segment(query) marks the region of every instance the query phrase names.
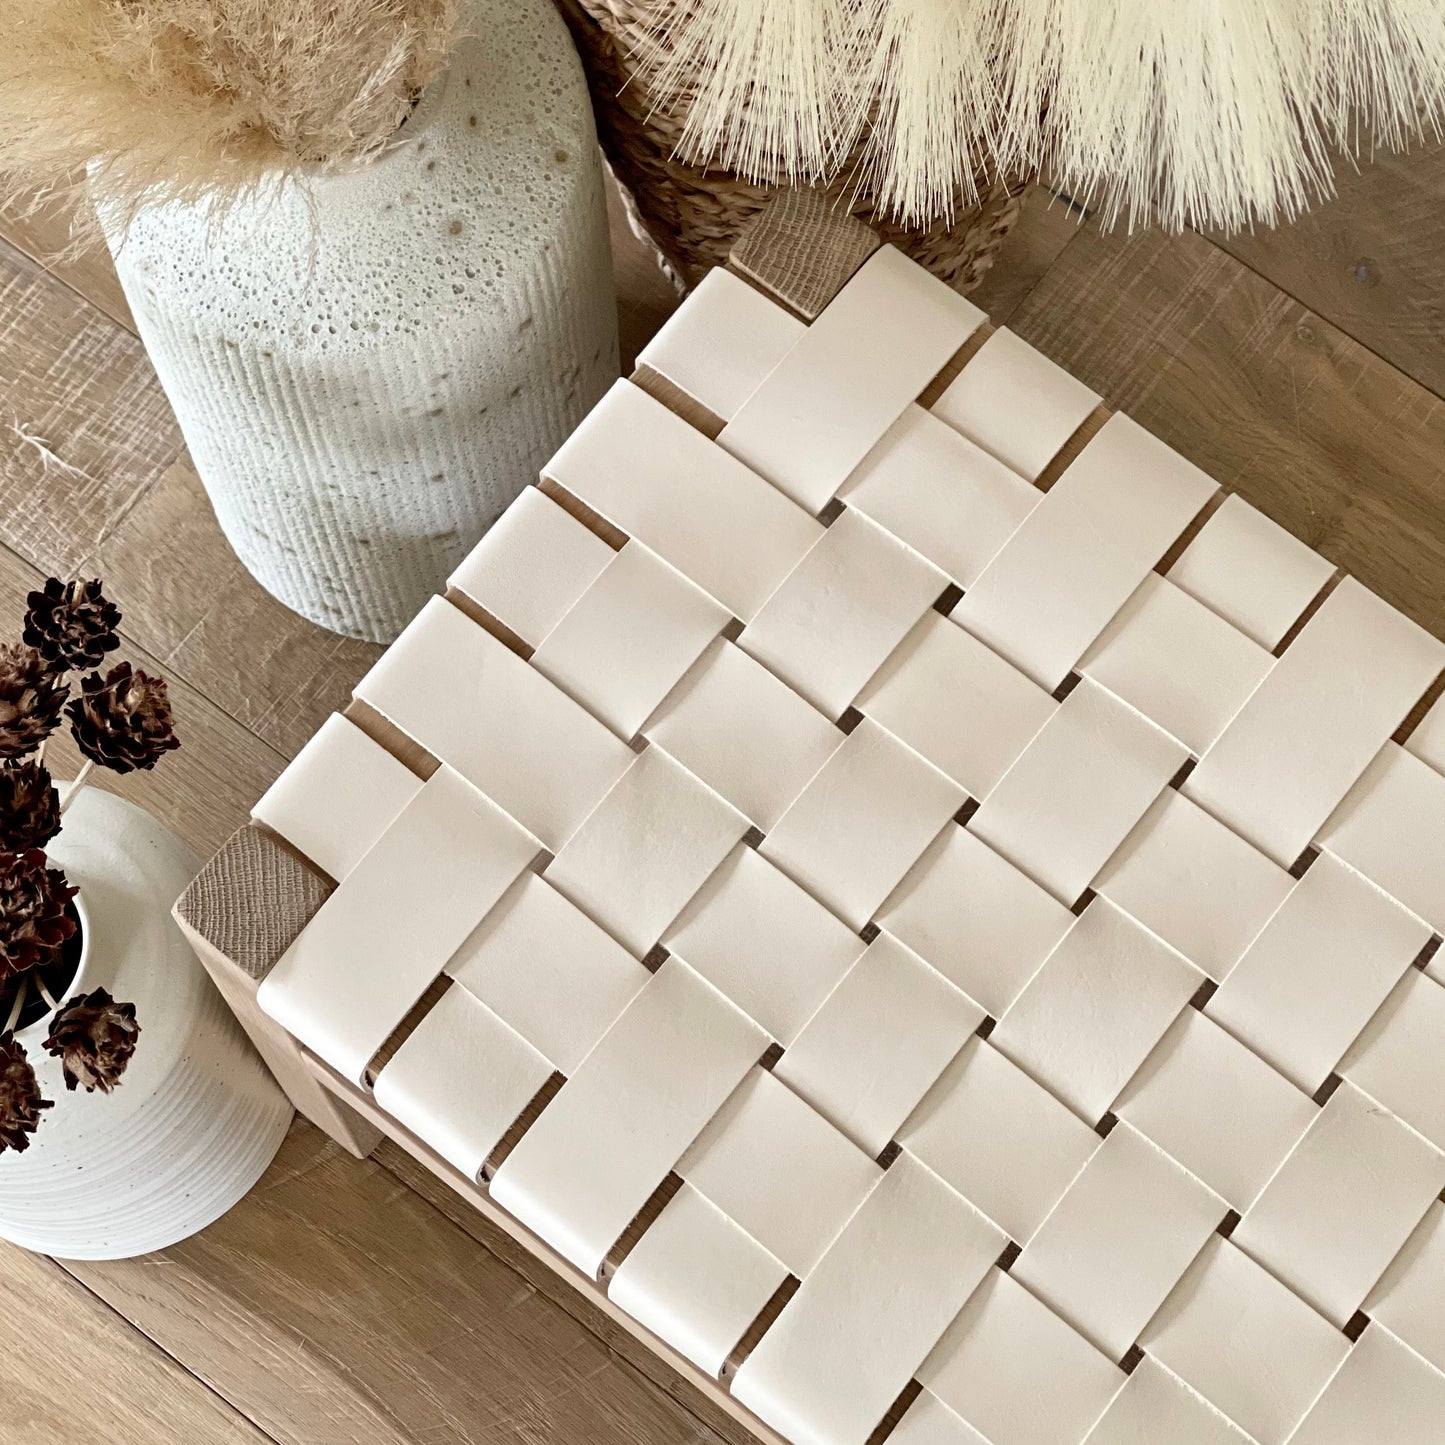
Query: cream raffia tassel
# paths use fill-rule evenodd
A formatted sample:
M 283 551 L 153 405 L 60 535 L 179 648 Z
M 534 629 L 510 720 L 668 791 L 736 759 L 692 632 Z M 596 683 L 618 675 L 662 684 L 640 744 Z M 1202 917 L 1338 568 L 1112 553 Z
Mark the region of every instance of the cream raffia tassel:
M 855 0 L 659 0 L 658 35 L 667 37 L 650 58 L 650 69 L 662 94 L 699 85 L 679 145 L 684 154 L 710 159 L 746 176 L 806 184 L 832 172 L 848 153 L 856 126 L 851 50 L 858 42 Z
M 1001 35 L 1000 73 L 1009 86 L 1005 107 L 1008 128 L 992 140 L 1000 165 L 1026 172 L 1041 169 L 1078 200 L 1099 206 L 1106 222 L 1218 225 L 1234 230 L 1258 219 L 1270 224 L 1294 215 L 1330 186 L 1329 128 L 1318 110 L 1323 78 L 1312 56 L 1311 31 L 1336 0 L 1099 0 L 1016 0 L 1007 6 L 1015 23 Z
M 940 214 L 951 220 L 956 201 L 970 207 L 978 202 L 975 166 L 979 138 L 993 130 L 999 110 L 986 29 L 980 27 L 974 7 L 928 0 L 869 0 L 872 14 L 861 15 L 857 44 L 862 60 L 854 93 L 854 129 L 867 135 L 856 182 L 860 191 L 877 197 L 884 209 L 907 225 L 926 226 Z
M 1439 129 L 1445 116 L 1445 4 L 1438 0 L 770 0 L 658 0 L 658 54 L 707 62 L 697 94 L 676 97 L 691 109 L 683 146 L 690 160 L 711 159 L 764 183 L 818 178 L 850 163 L 856 184 L 904 222 L 918 226 L 946 215 L 961 183 L 965 200 L 979 161 L 1012 175 L 1042 175 L 1113 222 L 1238 227 L 1289 219 L 1330 189 L 1337 153 L 1351 160 L 1375 146 L 1398 148 Z M 661 61 L 655 75 L 664 92 L 688 67 Z

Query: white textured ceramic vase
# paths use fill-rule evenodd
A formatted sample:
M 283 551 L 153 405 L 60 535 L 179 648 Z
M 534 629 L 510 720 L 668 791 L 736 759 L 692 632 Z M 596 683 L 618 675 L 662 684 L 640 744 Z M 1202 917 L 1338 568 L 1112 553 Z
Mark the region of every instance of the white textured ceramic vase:
M 371 164 L 304 177 L 213 214 L 205 204 L 149 207 L 109 240 L 132 311 L 223 529 L 239 557 L 266 588 L 295 611 L 335 631 L 376 641 L 393 639 L 618 375 L 616 319 L 603 185 L 588 94 L 579 61 L 552 0 L 472 0 L 465 12 L 465 37 L 384 156 Z
M 134 1002 L 142 1031 L 121 1085 L 108 1095 L 65 1090 L 60 1062 L 43 1051 L 49 1016 L 19 1033 L 45 1097 L 54 1100 L 25 1152 L 0 1155 L 0 1236 L 31 1250 L 76 1259 L 123 1258 L 160 1249 L 193 1234 L 223 1214 L 251 1188 L 275 1156 L 293 1117 L 293 1111 L 170 917 L 170 908 L 199 867 L 192 852 L 144 811 L 98 789 L 87 789 L 67 812 L 65 826 L 46 850 L 78 889 L 85 937 L 80 972 L 66 997 L 104 986 L 117 1000 Z

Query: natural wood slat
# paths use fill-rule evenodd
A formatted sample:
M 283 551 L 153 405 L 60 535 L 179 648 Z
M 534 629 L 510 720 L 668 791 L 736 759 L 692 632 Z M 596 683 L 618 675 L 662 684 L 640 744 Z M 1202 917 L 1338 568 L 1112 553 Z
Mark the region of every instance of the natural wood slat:
M 822 190 L 803 186 L 782 191 L 737 239 L 728 258 L 728 267 L 811 324 L 848 280 L 883 245 L 878 233 L 847 212 Z
M 990 270 L 968 298 L 987 312 L 993 325 L 1002 327 L 1081 230 L 1081 212 L 1039 184 L 1033 184 L 1024 192 L 1020 220 L 1005 239 Z
M 69 573 L 112 529 L 137 498 L 181 452 L 184 443 L 140 341 L 8 244 L 0 242 L 0 493 L 0 540 L 39 566 Z M 49 461 L 16 433 L 16 427 L 45 442 L 59 461 Z
M 624 376 L 632 371 L 637 355 L 678 305 L 681 297 L 660 269 L 653 253 L 631 230 L 623 201 L 609 173 L 606 188 L 610 240 L 618 305 L 621 370 Z
M 126 329 L 135 332 L 134 320 L 107 250 L 96 243 L 77 254 L 72 244 L 75 238 L 72 222 L 74 204 L 70 199 L 50 200 L 33 210 L 27 198 L 16 198 L 0 212 L 0 237 L 49 271 Z
M 197 475 L 185 464 L 170 467 L 80 570 L 101 577 L 124 612 L 124 630 L 161 659 L 169 674 L 190 680 L 226 712 L 289 757 L 296 752 L 330 712 L 345 705 L 351 688 L 383 650 L 380 646 L 338 636 L 302 619 L 268 594 L 243 567 L 224 538 Z
M 1438 141 L 1403 155 L 1381 152 L 1356 168 L 1342 161 L 1337 168 L 1337 197 L 1315 207 L 1290 227 L 1215 239 L 1221 247 L 1441 397 L 1445 397 L 1445 145 Z
M 0 1244 L 0 1316 L 5 1322 L 5 1341 L 0 1360 L 0 1436 L 16 1445 L 73 1445 L 87 1440 L 121 1445 L 265 1445 L 267 1437 L 52 1261 Z
M 1012 328 L 1145 426 L 1434 633 L 1445 627 L 1445 403 L 1197 234 L 1103 236 L 1089 229 L 1071 244 L 1013 317 Z
M 140 1261 L 67 1264 L 68 1269 L 282 1445 L 412 1445 L 421 1440 L 460 1445 L 534 1445 L 537 1441 L 619 1445 L 648 1441 L 679 1445 L 717 1445 L 718 1438 L 607 1350 L 599 1340 L 379 1165 L 352 1159 L 308 1124 L 297 1123 L 261 1184 L 230 1214 L 193 1239 Z

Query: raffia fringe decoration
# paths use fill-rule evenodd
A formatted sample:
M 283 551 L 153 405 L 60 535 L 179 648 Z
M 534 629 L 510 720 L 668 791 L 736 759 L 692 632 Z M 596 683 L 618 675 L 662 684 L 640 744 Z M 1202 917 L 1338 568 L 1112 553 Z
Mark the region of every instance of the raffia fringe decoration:
M 840 104 L 844 90 L 823 84 L 820 71 L 805 82 L 818 108 L 827 110 L 827 121 L 800 116 L 801 130 L 753 131 L 724 156 L 697 162 L 688 158 L 693 145 L 722 146 L 731 131 L 704 132 L 694 103 L 716 80 L 713 51 L 693 47 L 685 32 L 670 51 L 661 43 L 660 0 L 559 0 L 587 70 L 603 147 L 628 203 L 634 228 L 656 247 L 665 269 L 683 286 L 695 284 L 711 267 L 724 263 L 735 241 L 786 181 L 822 182 L 833 199 L 956 288 L 965 292 L 979 283 L 1018 214 L 1022 182 L 983 164 L 958 175 L 951 206 L 924 225 L 889 218 L 856 182 L 860 167 L 875 167 L 868 137 L 855 135 L 852 117 Z M 790 67 L 805 43 L 796 21 L 807 7 L 789 0 L 768 11 L 762 31 L 725 57 L 740 65 L 778 54 Z M 828 47 L 840 44 L 841 17 L 852 9 L 850 1 L 831 4 Z M 727 104 L 711 113 L 725 122 L 732 104 L 748 105 L 748 95 L 735 90 Z M 732 0 L 700 0 L 724 15 Z M 667 89 L 658 80 L 659 66 L 667 68 Z M 815 164 L 821 151 L 829 152 L 826 165 Z
M 687 107 L 678 153 L 695 164 L 720 163 L 759 183 L 824 179 L 852 159 L 852 183 L 905 225 L 924 225 L 972 201 L 981 164 L 1004 174 L 1045 174 L 1112 222 L 1237 227 L 1292 218 L 1331 188 L 1334 152 L 1352 159 L 1378 145 L 1396 149 L 1439 128 L 1445 113 L 1445 6 L 1430 0 L 874 0 L 656 0 L 643 70 L 661 105 Z

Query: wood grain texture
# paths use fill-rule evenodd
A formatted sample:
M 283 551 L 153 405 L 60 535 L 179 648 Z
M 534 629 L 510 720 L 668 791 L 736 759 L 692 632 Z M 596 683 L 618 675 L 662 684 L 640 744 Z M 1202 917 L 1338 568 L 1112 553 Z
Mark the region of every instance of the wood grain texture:
M 259 984 L 333 891 L 334 885 L 271 834 L 250 824 L 239 828 L 208 861 L 171 910 L 176 921 L 218 989 L 295 1108 L 358 1159 L 372 1153 L 381 1135 L 318 1083 L 297 1041 L 259 1007 Z
M 167 670 L 160 660 L 134 644 L 122 624 L 123 645 L 116 657 L 129 659 L 135 666 L 166 677 L 181 748 L 165 756 L 154 770 L 129 774 L 122 778 L 101 769 L 92 774 L 92 784 L 115 792 L 149 810 L 204 858 L 210 855 L 248 817 L 250 807 L 284 766 L 287 758 L 260 740 L 195 689 Z M 43 573 L 0 545 L 0 639 L 18 636 L 27 592 L 43 583 Z M 64 726 L 52 738 L 46 760 L 56 777 L 72 777 L 80 765 L 80 757 Z
M 728 266 L 775 297 L 800 316 L 811 321 L 825 308 L 846 282 L 882 243 L 876 232 L 847 213 L 821 190 L 798 187 L 782 190 L 740 236 L 732 250 Z
M 1038 184 L 1030 184 L 1021 197 L 1021 217 L 1016 225 L 1008 234 L 979 286 L 969 293 L 969 299 L 985 311 L 995 326 L 1005 325 L 1022 302 L 1081 231 L 1082 215 L 1071 203 Z
M 661 269 L 655 250 L 633 231 L 628 220 L 625 205 L 609 171 L 606 177 L 606 194 L 615 286 L 617 295 L 621 371 L 624 376 L 632 371 L 637 355 L 681 302 L 680 294 Z
M 208 861 L 172 909 L 178 922 L 250 981 L 258 986 L 333 892 L 336 885 L 290 847 L 262 828 L 249 824 L 238 829 Z
M 74 202 L 69 199 L 50 199 L 35 207 L 29 197 L 16 197 L 0 209 L 0 237 L 46 269 L 112 319 L 132 332 L 137 328 L 108 251 L 98 241 L 77 254 L 74 244 L 77 233 Z
M 377 1162 L 449 1218 L 459 1228 L 508 1265 L 638 1371 L 669 1398 L 674 1399 L 729 1445 L 753 1445 L 756 1437 L 724 1409 L 702 1395 L 657 1354 L 641 1345 L 633 1334 L 473 1207 L 394 1140 L 383 1137 L 373 1156 Z M 668 1445 L 660 1440 L 645 1445 Z
M 138 1261 L 68 1264 L 69 1270 L 281 1445 L 492 1445 L 585 1442 L 589 1445 L 715 1445 L 718 1438 L 609 1352 L 592 1334 L 379 1165 L 351 1158 L 309 1125 L 298 1120 L 271 1169 L 252 1193 L 222 1220 L 187 1242 Z
M 268 594 L 242 566 L 223 536 L 197 474 L 186 464 L 169 466 L 103 543 L 83 563 L 84 574 L 102 576 L 124 613 L 124 631 L 163 662 L 168 674 L 190 680 L 227 713 L 288 757 L 297 752 L 330 712 L 344 706 L 352 688 L 383 650 L 380 646 L 335 635 L 301 618 Z
M 0 242 L 0 503 L 0 540 L 45 569 L 68 573 L 112 531 L 121 518 L 182 450 L 181 434 L 139 340 L 8 244 Z M 47 446 L 54 460 L 20 435 L 21 431 Z
M 53 1262 L 0 1243 L 0 1319 L 5 1320 L 5 1345 L 0 1351 L 0 1436 L 10 1445 L 73 1445 L 87 1441 L 118 1445 L 261 1445 L 269 1438 Z
M 1102 236 L 1090 229 L 1074 240 L 1012 318 L 1012 328 L 1099 392 L 1107 404 L 1125 412 L 1437 635 L 1445 632 L 1445 403 L 1199 235 Z
M 1221 247 L 1439 396 L 1445 397 L 1445 145 L 1437 141 L 1404 155 L 1381 152 L 1357 169 L 1344 161 L 1337 165 L 1337 197 L 1317 206 L 1290 227 L 1214 239 Z

